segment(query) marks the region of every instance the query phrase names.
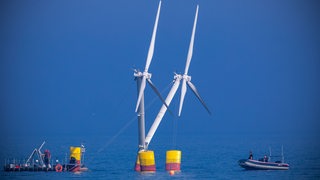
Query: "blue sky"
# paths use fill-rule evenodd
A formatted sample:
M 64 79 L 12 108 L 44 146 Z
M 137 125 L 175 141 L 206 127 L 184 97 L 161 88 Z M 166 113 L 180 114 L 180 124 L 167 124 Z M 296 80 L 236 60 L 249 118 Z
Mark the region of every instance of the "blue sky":
M 319 84 L 320 70 L 320 45 L 319 2 L 308 0 L 255 1 L 251 0 L 242 1 L 180 0 L 169 1 L 163 0 L 156 40 L 155 52 L 149 71 L 153 74 L 152 79 L 165 98 L 172 81 L 174 72 L 183 72 L 187 55 L 196 5 L 200 5 L 193 57 L 189 71 L 193 82 L 213 113 L 210 117 L 189 89 L 187 93 L 181 119 L 166 114 L 158 132 L 163 132 L 172 125 L 172 120 L 178 120 L 179 131 L 197 133 L 203 132 L 226 133 L 276 133 L 305 134 L 319 137 L 320 123 L 320 89 Z M 55 132 L 75 134 L 82 131 L 89 133 L 111 134 L 115 133 L 135 117 L 136 89 L 132 68 L 143 70 L 159 1 L 142 0 L 138 1 L 86 1 L 82 0 L 60 1 L 26 1 L 1 1 L 0 12 L 0 76 L 1 88 L 0 93 L 1 135 L 26 134 L 46 135 Z M 152 103 L 147 110 L 147 127 L 151 124 L 161 104 L 149 86 L 146 90 L 146 104 Z M 180 92 L 180 88 L 170 107 L 177 115 L 177 110 Z M 126 131 L 136 134 L 135 122 Z

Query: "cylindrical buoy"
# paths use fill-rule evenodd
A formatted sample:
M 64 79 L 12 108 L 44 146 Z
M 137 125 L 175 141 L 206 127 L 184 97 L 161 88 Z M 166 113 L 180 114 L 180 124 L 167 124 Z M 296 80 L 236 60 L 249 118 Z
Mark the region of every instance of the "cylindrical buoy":
M 137 156 L 134 170 L 138 172 L 142 171 L 141 170 L 139 156 L 139 154 L 137 154 Z
M 71 145 L 70 150 L 70 161 L 72 162 L 69 163 L 73 163 L 80 164 L 81 160 L 81 147 L 72 147 Z M 75 162 L 73 162 L 71 161 L 75 160 Z
M 141 170 L 143 172 L 155 172 L 156 170 L 154 154 L 154 152 L 149 150 L 147 151 L 143 151 L 139 152 L 139 158 Z
M 168 150 L 166 153 L 166 170 L 169 171 L 180 171 L 181 157 L 181 151 L 177 150 Z

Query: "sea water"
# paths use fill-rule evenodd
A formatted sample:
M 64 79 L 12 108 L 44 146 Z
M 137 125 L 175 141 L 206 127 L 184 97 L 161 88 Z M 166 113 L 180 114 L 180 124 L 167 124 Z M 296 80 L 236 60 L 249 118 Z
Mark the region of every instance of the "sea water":
M 70 134 L 58 135 L 54 135 L 47 137 L 32 136 L 8 137 L 2 137 L 1 150 L 0 157 L 4 165 L 6 159 L 11 158 L 15 158 L 22 161 L 28 157 L 34 148 L 38 148 L 41 144 L 43 140 L 47 140 L 42 150 L 49 149 L 52 155 L 52 161 L 58 160 L 61 162 L 68 158 L 70 146 L 78 146 L 81 142 L 85 144 L 86 148 L 84 162 L 89 169 L 87 172 L 76 173 L 66 172 L 4 172 L 2 168 L 0 174 L 0 179 L 71 179 L 69 178 L 93 179 L 167 179 L 171 178 L 176 179 L 320 179 L 320 151 L 319 143 L 312 139 L 296 139 L 291 137 L 285 138 L 277 136 L 267 135 L 256 136 L 252 135 L 220 133 L 222 134 L 206 133 L 200 134 L 185 133 L 178 134 L 176 140 L 172 141 L 172 137 L 164 135 L 159 135 L 153 139 L 152 145 L 149 148 L 155 152 L 155 156 L 157 171 L 154 173 L 141 173 L 133 171 L 137 150 L 137 137 L 132 134 L 123 134 L 117 137 L 107 136 L 95 134 L 83 134 L 80 136 Z M 271 170 L 261 170 L 255 171 L 245 170 L 238 165 L 237 160 L 248 157 L 250 151 L 253 151 L 254 158 L 256 159 L 269 154 L 270 147 L 272 155 L 281 155 L 281 145 L 284 149 L 285 161 L 290 164 L 290 169 L 281 171 Z M 171 149 L 177 149 L 182 151 L 181 172 L 171 175 L 165 171 L 165 156 L 166 151 Z

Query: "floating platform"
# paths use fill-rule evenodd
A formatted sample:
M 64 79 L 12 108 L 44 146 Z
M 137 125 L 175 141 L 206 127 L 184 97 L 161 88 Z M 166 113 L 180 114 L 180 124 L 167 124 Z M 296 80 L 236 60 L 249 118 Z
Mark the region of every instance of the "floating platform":
M 17 172 L 28 171 L 32 172 L 45 171 L 52 171 L 57 172 L 70 171 L 74 172 L 79 171 L 86 171 L 89 169 L 83 165 L 77 164 L 71 164 L 63 165 L 57 164 L 51 167 L 46 167 L 32 166 L 28 166 L 16 164 L 7 164 L 5 165 L 4 166 L 4 171 L 13 171 Z
M 15 172 L 26 171 L 31 171 L 35 172 L 42 171 L 49 171 L 60 172 L 67 171 L 72 172 L 87 171 L 88 169 L 83 163 L 83 157 L 85 152 L 85 148 L 83 144 L 79 147 L 75 147 L 71 146 L 70 149 L 70 157 L 68 161 L 67 162 L 67 157 L 66 159 L 61 165 L 57 159 L 56 162 L 51 162 L 51 154 L 49 150 L 45 150 L 42 154 L 41 149 L 45 143 L 44 141 L 41 146 L 37 149 L 38 148 L 34 149 L 29 157 L 26 161 L 22 163 L 18 161 L 18 162 L 13 159 L 12 161 L 6 161 L 4 167 L 3 165 L 4 171 L 11 171 Z
M 56 171 L 55 168 L 38 167 L 23 167 L 12 164 L 8 164 L 4 166 L 4 171 L 18 171 L 16 172 L 25 171 Z

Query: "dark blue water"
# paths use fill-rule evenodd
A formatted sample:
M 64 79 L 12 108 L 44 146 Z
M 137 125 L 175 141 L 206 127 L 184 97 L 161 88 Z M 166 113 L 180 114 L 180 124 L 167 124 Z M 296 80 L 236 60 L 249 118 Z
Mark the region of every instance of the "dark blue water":
M 123 134 L 118 137 L 111 143 L 109 141 L 112 136 L 96 135 L 85 135 L 79 136 L 64 134 L 66 135 L 54 135 L 47 137 L 32 136 L 18 137 L 2 137 L 1 150 L 0 157 L 3 163 L 6 158 L 27 158 L 34 148 L 40 146 L 43 140 L 47 142 L 43 149 L 50 149 L 53 159 L 58 158 L 61 163 L 69 150 L 69 146 L 76 146 L 84 141 L 87 149 L 85 156 L 85 163 L 90 171 L 77 174 L 68 172 L 57 173 L 55 172 L 7 172 L 1 171 L 0 179 L 62 179 L 66 178 L 101 179 L 165 179 L 169 178 L 178 179 L 320 179 L 320 149 L 319 144 L 315 139 L 307 137 L 294 138 L 289 136 L 271 135 L 221 134 L 208 133 L 198 134 L 185 133 L 177 135 L 175 142 L 170 136 L 160 135 L 155 137 L 150 147 L 155 153 L 157 172 L 152 174 L 144 174 L 133 171 L 134 164 L 136 156 L 136 150 L 137 139 L 135 134 Z M 273 154 L 280 154 L 282 144 L 284 148 L 285 161 L 290 164 L 290 169 L 286 171 L 250 171 L 244 170 L 238 166 L 237 161 L 248 156 L 250 149 L 254 154 L 254 158 L 259 158 L 268 153 L 271 146 Z M 171 177 L 165 170 L 165 152 L 173 147 L 182 151 L 182 171 Z

